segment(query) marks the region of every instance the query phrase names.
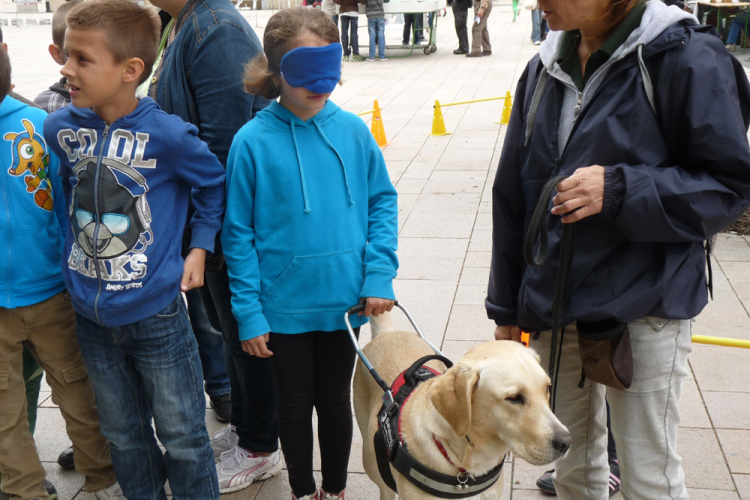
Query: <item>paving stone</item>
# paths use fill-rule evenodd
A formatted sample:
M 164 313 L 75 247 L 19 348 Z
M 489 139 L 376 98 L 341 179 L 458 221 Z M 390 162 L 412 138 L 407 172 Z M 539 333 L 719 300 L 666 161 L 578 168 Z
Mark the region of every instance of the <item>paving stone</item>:
M 717 429 L 717 435 L 730 469 L 733 474 L 750 474 L 750 447 L 747 446 L 750 441 L 750 431 L 744 430 Z
M 699 391 L 693 378 L 690 374 L 686 379 L 683 385 L 683 390 L 680 401 L 680 405 L 681 427 L 712 428 L 708 415 Z
M 46 479 L 50 481 L 55 487 L 58 493 L 58 500 L 68 500 L 73 498 L 77 495 L 84 485 L 84 476 L 76 471 L 64 471 L 57 463 L 43 462 L 42 464 L 46 472 Z
M 737 487 L 737 490 L 742 500 L 746 500 L 750 499 L 750 475 L 742 474 L 733 474 L 733 478 L 735 483 Z
M 453 308 L 445 337 L 446 340 L 488 341 L 494 339 L 494 334 L 495 326 L 494 322 L 488 319 L 484 306 L 460 305 L 456 304 Z
M 483 286 L 486 292 L 486 290 L 489 278 L 489 268 L 471 268 L 465 267 L 461 275 L 460 284 L 465 285 L 474 285 Z
M 477 267 L 481 267 L 489 269 L 491 262 L 492 253 L 489 251 L 482 252 L 480 251 L 468 251 L 464 263 L 465 268 Z M 489 276 L 489 270 L 488 273 Z
M 477 285 L 459 284 L 459 285 L 454 304 L 459 305 L 473 305 L 484 306 L 487 293 L 487 285 Z M 464 268 L 465 273 L 469 268 Z
M 394 289 L 397 297 L 407 308 L 425 335 L 432 342 L 437 345 L 442 341 L 448 321 L 457 285 L 455 281 L 448 281 L 406 280 L 396 279 L 394 283 Z M 400 311 L 394 311 L 393 316 L 394 327 L 399 330 L 413 331 L 413 328 L 404 314 Z
M 678 435 L 677 451 L 683 459 L 682 465 L 685 472 L 686 486 L 690 488 L 707 489 L 734 490 L 734 486 L 713 430 L 707 429 L 679 428 Z
M 698 385 L 702 391 L 744 392 L 748 390 L 747 382 L 750 378 L 750 365 L 748 361 L 750 353 L 743 349 L 736 349 L 718 346 L 710 346 L 693 344 L 693 351 L 689 356 L 689 360 L 695 374 Z
M 704 390 L 703 395 L 708 411 L 714 426 L 721 429 L 741 429 L 750 430 L 750 393 L 724 392 L 712 392 Z

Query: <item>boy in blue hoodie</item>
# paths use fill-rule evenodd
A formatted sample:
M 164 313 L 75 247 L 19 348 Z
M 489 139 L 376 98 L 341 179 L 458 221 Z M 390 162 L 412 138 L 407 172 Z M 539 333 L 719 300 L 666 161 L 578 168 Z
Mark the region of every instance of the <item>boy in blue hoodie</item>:
M 111 444 L 112 460 L 125 496 L 131 500 L 166 499 L 164 486 L 168 477 L 175 499 L 216 499 L 219 495 L 214 457 L 205 425 L 205 405 L 200 358 L 181 293 L 202 285 L 206 251 L 212 251 L 224 207 L 224 168 L 198 137 L 197 128 L 159 110 L 152 98 L 137 99 L 136 87 L 147 78 L 155 61 L 160 37 L 158 16 L 128 0 L 97 0 L 80 4 L 68 14 L 64 48 L 69 57 L 61 72 L 67 79 L 73 105 L 47 117 L 44 133 L 54 152 L 61 158 L 60 172 L 69 207 L 69 220 L 62 271 L 76 311 L 78 337 L 95 392 L 102 431 Z M 193 205 L 191 250 L 184 263 L 180 255 L 183 225 L 191 192 Z M 161 452 L 151 427 L 152 417 L 165 454 Z
M 86 476 L 85 487 L 98 499 L 121 498 L 109 454 L 108 444 L 100 432 L 93 392 L 76 336 L 75 315 L 63 282 L 59 262 L 67 217 L 60 179 L 57 174 L 59 160 L 49 153 L 48 146 L 41 134 L 46 113 L 10 96 L 10 64 L 7 52 L 0 46 L 0 132 L 5 146 L 0 153 L 0 198 L 4 203 L 0 216 L 0 239 L 6 243 L 6 257 L 0 260 L 0 422 L 0 468 L 3 472 L 3 492 L 13 498 L 28 499 L 47 499 L 51 496 L 44 488 L 45 471 L 39 459 L 27 418 L 28 413 L 23 371 L 24 346 L 46 372 L 54 403 L 58 404 L 66 423 L 66 430 L 75 447 L 77 469 Z

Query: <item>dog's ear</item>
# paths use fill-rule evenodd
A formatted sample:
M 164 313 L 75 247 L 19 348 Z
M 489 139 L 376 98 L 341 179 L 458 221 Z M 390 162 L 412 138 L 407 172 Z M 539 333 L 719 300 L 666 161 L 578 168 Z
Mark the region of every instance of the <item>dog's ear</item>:
M 431 401 L 439 413 L 444 417 L 459 436 L 464 436 L 468 434 L 471 427 L 472 411 L 471 404 L 473 394 L 479 379 L 479 370 L 462 364 L 458 364 L 437 379 L 430 388 L 430 395 Z

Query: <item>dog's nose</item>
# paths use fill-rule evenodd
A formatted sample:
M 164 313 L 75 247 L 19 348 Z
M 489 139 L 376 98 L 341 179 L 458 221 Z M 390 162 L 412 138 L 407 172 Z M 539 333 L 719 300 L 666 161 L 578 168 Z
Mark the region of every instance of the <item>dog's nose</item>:
M 556 436 L 553 440 L 552 444 L 554 448 L 562 454 L 565 454 L 568 450 L 573 440 L 570 434 L 566 433 L 567 434 Z

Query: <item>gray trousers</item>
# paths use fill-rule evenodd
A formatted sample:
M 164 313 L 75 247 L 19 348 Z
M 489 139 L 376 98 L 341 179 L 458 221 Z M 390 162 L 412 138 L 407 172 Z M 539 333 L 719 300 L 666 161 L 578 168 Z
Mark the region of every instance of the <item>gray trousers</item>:
M 480 19 L 480 21 L 477 25 L 472 18 L 472 35 L 471 52 L 478 52 L 482 51 L 487 52 L 491 52 L 491 46 L 487 23 L 488 18 L 492 10 L 492 0 L 490 0 L 487 8 Z M 480 6 L 480 0 L 474 0 L 474 16 L 476 16 Z
M 680 422 L 679 403 L 683 382 L 687 374 L 687 356 L 691 350 L 691 320 L 670 320 L 648 317 L 628 324 L 631 339 L 635 377 L 629 390 L 618 390 L 587 380 L 582 389 L 578 387 L 582 369 L 575 324 L 565 327 L 556 398 L 556 414 L 573 435 L 573 444 L 566 456 L 556 462 L 553 479 L 559 500 L 604 500 L 608 498 L 609 465 L 607 456 L 606 399 L 610 404 L 611 430 L 615 440 L 622 479 L 622 496 L 628 500 L 688 500 L 681 460 L 676 450 L 677 430 Z M 530 344 L 540 355 L 543 369 L 549 368 L 550 331 L 541 333 L 538 340 L 531 339 Z

